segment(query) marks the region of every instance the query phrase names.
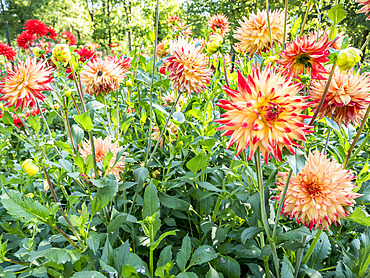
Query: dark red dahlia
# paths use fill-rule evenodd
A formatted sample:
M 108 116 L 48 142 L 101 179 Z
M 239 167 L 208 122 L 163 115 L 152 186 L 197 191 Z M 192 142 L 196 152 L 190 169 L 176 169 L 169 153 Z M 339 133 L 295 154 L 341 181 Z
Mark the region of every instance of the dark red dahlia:
M 0 55 L 4 55 L 5 56 L 7 60 L 11 61 L 15 61 L 14 60 L 16 56 L 16 51 L 10 46 L 1 42 L 0 43 Z
M 69 45 L 75 45 L 77 42 L 76 37 L 75 39 L 74 35 L 67 31 L 63 31 L 60 36 L 61 36 L 61 38 L 65 39 Z
M 32 34 L 26 31 L 25 31 L 18 35 L 18 36 L 16 40 L 17 45 L 22 48 L 24 49 L 28 49 L 31 45 L 35 39 L 35 36 Z
M 30 19 L 25 22 L 24 29 L 28 32 L 38 37 L 42 37 L 47 35 L 48 33 L 48 26 L 43 23 L 42 21 L 35 19 Z

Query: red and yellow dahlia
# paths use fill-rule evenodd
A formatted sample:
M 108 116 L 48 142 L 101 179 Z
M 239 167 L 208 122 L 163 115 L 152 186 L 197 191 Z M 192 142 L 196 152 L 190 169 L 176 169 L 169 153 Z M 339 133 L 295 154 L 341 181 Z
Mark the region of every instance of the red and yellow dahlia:
M 248 52 L 251 54 L 255 53 L 260 54 L 269 50 L 271 45 L 267 18 L 267 14 L 266 10 L 260 11 L 259 9 L 256 14 L 252 12 L 248 18 L 244 17 L 239 21 L 240 27 L 238 27 L 233 36 L 236 39 L 240 41 L 237 44 L 238 48 L 243 52 Z M 272 34 L 272 38 L 275 43 L 282 44 L 284 35 L 284 14 L 282 10 L 277 10 L 279 11 L 270 12 L 269 15 Z
M 7 44 L 0 42 L 0 55 L 3 55 L 6 59 L 10 61 L 14 61 L 15 58 L 17 53 L 16 52 L 12 47 Z
M 230 23 L 228 19 L 225 15 L 221 14 L 213 14 L 209 19 L 207 25 L 213 32 L 217 32 L 215 31 L 219 30 L 221 36 L 224 36 L 229 32 L 230 28 L 230 26 L 229 28 Z
M 299 172 L 297 176 L 293 175 L 290 181 L 284 203 L 282 214 L 289 215 L 291 219 L 294 217 L 296 221 L 312 229 L 329 229 L 332 223 L 340 223 L 340 219 L 346 217 L 349 213 L 346 207 L 355 204 L 354 199 L 361 195 L 353 192 L 354 184 L 351 182 L 354 178 L 350 171 L 343 169 L 342 165 L 328 159 L 322 154 L 315 150 L 315 152 L 310 154 L 303 169 Z M 277 190 L 282 192 L 288 175 L 286 173 L 279 173 L 278 185 Z M 277 201 L 281 199 L 281 193 L 276 196 Z
M 298 95 L 303 85 L 293 84 L 291 79 L 287 79 L 279 73 L 277 73 L 268 66 L 262 72 L 257 68 L 252 65 L 252 71 L 247 80 L 238 70 L 238 87 L 236 91 L 226 86 L 223 88 L 230 98 L 230 100 L 220 100 L 219 106 L 227 111 L 221 115 L 222 118 L 214 121 L 225 124 L 215 130 L 225 130 L 223 136 L 227 135 L 231 136 L 230 142 L 227 148 L 230 148 L 233 144 L 237 142 L 237 156 L 245 149 L 249 147 L 249 158 L 250 160 L 258 147 L 263 155 L 266 164 L 272 153 L 278 160 L 282 161 L 282 150 L 284 146 L 291 152 L 295 153 L 293 146 L 302 147 L 294 140 L 305 141 L 305 135 L 312 132 L 311 127 L 303 122 L 304 119 L 310 117 L 300 113 L 310 105 L 305 101 L 309 98 Z
M 121 83 L 125 76 L 125 75 L 120 65 L 114 61 L 108 58 L 104 59 L 98 57 L 97 59 L 89 61 L 85 66 L 80 75 L 81 81 L 86 87 L 86 92 L 92 95 L 107 94 L 112 91 L 119 89 Z
M 209 83 L 212 72 L 207 66 L 208 64 L 206 55 L 202 53 L 202 49 L 200 45 L 196 46 L 194 39 L 189 42 L 184 38 L 180 38 L 177 40 L 170 41 L 170 56 L 164 60 L 167 65 L 166 71 L 169 71 L 169 79 L 174 82 L 176 88 L 180 91 L 185 91 L 189 93 L 194 92 L 201 92 L 205 85 Z
M 0 100 L 7 101 L 5 105 L 9 107 L 15 105 L 15 111 L 21 106 L 23 111 L 29 106 L 32 108 L 36 106 L 36 99 L 45 100 L 46 98 L 41 92 L 47 90 L 53 90 L 49 87 L 49 83 L 53 80 L 52 73 L 53 72 L 51 67 L 46 67 L 45 62 L 39 61 L 38 63 L 35 58 L 28 57 L 25 61 L 20 61 L 13 71 L 10 71 L 9 73 L 0 84 L 0 91 L 2 95 Z
M 321 117 L 325 116 L 329 118 L 334 114 L 334 119 L 339 125 L 343 123 L 347 126 L 351 120 L 355 124 L 360 124 L 363 117 L 370 102 L 370 79 L 369 74 L 360 74 L 359 71 L 355 73 L 353 69 L 347 73 L 343 73 L 337 68 L 335 71 L 327 93 L 326 98 L 319 113 Z M 311 83 L 310 94 L 314 102 L 314 107 L 317 107 L 323 95 L 327 80 L 313 80 Z M 328 71 L 332 69 L 328 67 Z
M 325 78 L 321 74 L 328 73 L 323 64 L 329 61 L 328 57 L 329 55 L 329 48 L 333 45 L 332 41 L 329 41 L 326 32 L 321 38 L 317 39 L 317 34 L 312 34 L 312 33 L 307 36 L 303 34 L 302 38 L 296 37 L 292 43 L 288 43 L 285 50 L 280 53 L 280 59 L 276 61 L 281 65 L 281 71 L 286 75 L 291 77 L 298 78 L 300 74 L 304 74 L 305 70 L 311 73 L 312 79 L 321 79 Z
M 100 138 L 94 138 L 94 143 L 96 158 L 97 163 L 103 162 L 110 150 L 113 155 L 109 162 L 109 167 L 108 172 L 116 176 L 117 179 L 121 179 L 119 174 L 123 172 L 125 167 L 125 163 L 121 160 L 115 163 L 118 152 L 122 151 L 123 149 L 122 147 L 118 147 L 118 142 L 112 143 L 110 138 L 112 137 L 108 136 L 103 140 L 101 136 Z M 79 146 L 79 152 L 84 161 L 88 155 L 92 154 L 91 146 L 90 142 L 87 140 L 81 143 L 82 147 Z
M 356 13 L 365 13 L 367 15 L 370 11 L 370 0 L 356 0 L 356 2 L 364 6 Z M 366 19 L 366 20 L 370 20 L 370 13 L 367 18 Z

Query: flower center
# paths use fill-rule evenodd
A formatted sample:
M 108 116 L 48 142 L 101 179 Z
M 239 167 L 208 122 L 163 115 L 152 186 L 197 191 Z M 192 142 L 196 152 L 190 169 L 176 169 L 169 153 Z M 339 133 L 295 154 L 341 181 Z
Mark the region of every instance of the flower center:
M 306 54 L 299 54 L 296 59 L 296 63 L 299 64 L 308 65 L 310 66 L 309 60 L 310 62 L 310 57 Z
M 271 122 L 277 119 L 279 116 L 281 112 L 281 106 L 275 103 L 269 102 L 268 103 L 267 105 L 262 105 L 260 108 L 259 114 L 263 117 L 265 121 Z
M 102 76 L 103 74 L 103 72 L 99 70 L 98 72 L 98 76 Z
M 311 196 L 311 197 L 315 197 L 319 195 L 320 195 L 321 189 L 322 191 L 322 186 L 320 185 L 316 182 L 311 182 L 307 184 L 306 187 L 307 190 Z

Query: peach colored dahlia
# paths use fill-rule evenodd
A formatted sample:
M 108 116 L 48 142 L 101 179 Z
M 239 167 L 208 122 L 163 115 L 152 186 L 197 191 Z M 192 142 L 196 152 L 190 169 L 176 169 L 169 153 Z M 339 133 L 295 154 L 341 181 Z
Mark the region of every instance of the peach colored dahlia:
M 240 41 L 237 44 L 239 49 L 243 52 L 248 52 L 251 54 L 255 53 L 260 54 L 269 50 L 271 44 L 267 19 L 267 14 L 266 10 L 261 11 L 259 9 L 256 14 L 252 12 L 248 18 L 244 17 L 239 21 L 240 27 L 239 26 L 233 36 L 236 39 Z M 275 43 L 282 44 L 284 35 L 284 14 L 282 10 L 271 12 L 269 13 L 272 35 L 273 40 Z
M 80 75 L 81 81 L 86 87 L 86 91 L 91 95 L 107 94 L 112 91 L 119 89 L 121 83 L 125 76 L 123 70 L 119 64 L 113 60 L 108 58 L 102 59 L 103 58 L 98 58 L 94 60 L 90 60 L 85 66 Z
M 369 74 L 360 74 L 359 71 L 355 73 L 353 69 L 347 73 L 343 73 L 337 68 L 334 73 L 327 95 L 319 114 L 321 117 L 325 116 L 329 118 L 334 114 L 334 119 L 339 125 L 343 123 L 347 126 L 351 120 L 355 124 L 360 124 L 363 117 L 370 102 L 370 79 Z M 310 94 L 314 102 L 314 107 L 317 107 L 323 95 L 327 80 L 313 80 L 311 83 Z
M 282 161 L 282 150 L 284 146 L 294 154 L 293 146 L 302 147 L 295 140 L 305 141 L 305 135 L 313 132 L 308 129 L 313 128 L 302 121 L 310 116 L 300 114 L 310 105 L 306 103 L 307 97 L 298 96 L 299 91 L 302 89 L 302 85 L 292 84 L 291 79 L 287 79 L 279 73 L 277 73 L 268 65 L 262 72 L 257 68 L 253 66 L 250 74 L 247 80 L 238 70 L 238 87 L 236 91 L 226 86 L 223 88 L 230 98 L 230 100 L 220 100 L 219 106 L 227 111 L 221 115 L 222 118 L 214 121 L 225 124 L 215 130 L 226 130 L 223 135 L 227 135 L 231 136 L 230 142 L 228 148 L 237 141 L 237 156 L 249 145 L 249 159 L 251 159 L 258 147 L 263 155 L 266 164 L 268 159 L 272 153 L 278 160 Z
M 221 36 L 225 36 L 228 33 L 230 29 L 230 23 L 228 19 L 225 15 L 221 14 L 213 14 L 209 19 L 207 25 L 213 32 L 217 32 L 215 31 L 220 30 L 220 34 Z
M 36 58 L 27 57 L 25 61 L 20 61 L 17 66 L 14 67 L 14 71 L 10 71 L 0 84 L 0 91 L 1 95 L 0 100 L 6 101 L 5 105 L 9 107 L 15 105 L 15 111 L 21 106 L 23 111 L 29 106 L 32 108 L 36 106 L 36 98 L 43 101 L 47 98 L 41 92 L 47 90 L 53 90 L 49 87 L 49 83 L 53 80 L 52 73 L 53 72 L 51 67 L 47 67 L 43 61 L 36 62 Z
M 212 72 L 208 67 L 207 69 L 208 62 L 206 54 L 203 54 L 201 46 L 196 46 L 195 40 L 190 40 L 190 42 L 184 38 L 178 38 L 178 40 L 170 41 L 170 56 L 164 60 L 167 65 L 166 71 L 169 71 L 169 79 L 174 82 L 176 88 L 180 91 L 185 91 L 189 93 L 194 92 L 201 92 L 210 79 Z
M 356 0 L 356 2 L 364 6 L 357 12 L 359 13 L 363 13 L 368 14 L 370 11 L 370 0 Z M 366 19 L 366 20 L 370 20 L 370 13 L 367 18 Z
M 115 175 L 117 179 L 121 179 L 120 178 L 119 174 L 124 171 L 125 163 L 122 161 L 118 161 L 115 165 L 116 158 L 118 153 L 124 149 L 122 147 L 118 147 L 118 142 L 112 143 L 110 138 L 112 137 L 108 136 L 103 140 L 102 137 L 94 138 L 94 143 L 97 163 L 103 162 L 110 150 L 113 155 L 109 162 L 109 168 L 108 170 L 111 174 Z M 81 143 L 82 146 L 79 146 L 79 152 L 81 156 L 85 161 L 88 155 L 92 154 L 91 146 L 90 141 L 86 140 L 86 141 Z
M 329 229 L 332 223 L 340 223 L 340 219 L 349 215 L 346 207 L 355 204 L 354 199 L 361 195 L 353 192 L 354 185 L 351 181 L 354 177 L 349 170 L 342 169 L 342 165 L 328 159 L 322 154 L 315 150 L 315 152 L 310 154 L 303 169 L 299 172 L 297 176 L 293 175 L 290 181 L 284 203 L 282 214 L 289 215 L 291 219 L 294 217 L 296 221 L 312 229 Z M 286 173 L 279 173 L 278 185 L 277 190 L 282 192 L 288 175 Z M 274 198 L 280 201 L 281 193 Z
M 305 68 L 307 72 L 311 72 L 312 79 L 321 79 L 325 78 L 320 74 L 328 73 L 323 64 L 329 61 L 328 57 L 329 55 L 329 48 L 333 45 L 332 41 L 329 41 L 326 32 L 322 37 L 318 39 L 316 34 L 311 33 L 307 36 L 303 34 L 302 38 L 296 37 L 292 43 L 287 44 L 286 49 L 280 53 L 281 59 L 276 61 L 281 65 L 281 70 L 284 74 L 295 78 L 299 78 L 298 74 L 303 74 Z
M 168 55 L 169 53 L 169 41 L 166 39 L 165 39 L 159 43 L 158 44 L 156 50 L 156 55 L 158 59 L 160 59 Z

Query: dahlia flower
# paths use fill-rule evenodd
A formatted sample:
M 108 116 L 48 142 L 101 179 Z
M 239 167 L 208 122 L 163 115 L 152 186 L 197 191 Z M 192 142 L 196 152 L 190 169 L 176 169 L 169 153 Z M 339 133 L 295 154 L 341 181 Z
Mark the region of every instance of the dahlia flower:
M 16 42 L 18 46 L 24 49 L 28 49 L 32 44 L 35 39 L 35 36 L 32 34 L 26 31 L 25 31 L 21 33 L 17 36 Z
M 122 147 L 118 147 L 118 142 L 112 143 L 110 138 L 112 137 L 108 136 L 103 140 L 101 136 L 100 138 L 94 138 L 94 143 L 96 158 L 97 163 L 103 162 L 110 150 L 113 155 L 109 162 L 109 167 L 108 172 L 116 176 L 117 180 L 121 177 L 118 175 L 124 171 L 125 163 L 122 161 L 118 161 L 115 165 L 116 158 L 118 153 L 124 149 Z M 91 146 L 90 141 L 86 140 L 86 141 L 81 143 L 82 146 L 79 146 L 79 152 L 81 156 L 85 161 L 88 155 L 92 154 Z
M 68 44 L 71 45 L 76 45 L 77 41 L 73 34 L 71 34 L 71 33 L 67 31 L 63 31 L 60 35 L 61 38 L 65 39 Z
M 96 56 L 94 50 L 88 49 L 87 46 L 84 47 L 80 49 L 75 51 L 79 54 L 79 61 L 81 61 L 83 63 L 90 59 L 92 60 L 96 59 Z
M 296 37 L 292 43 L 288 43 L 285 50 L 280 53 L 281 59 L 276 61 L 281 65 L 281 70 L 284 74 L 295 78 L 299 78 L 299 75 L 304 73 L 304 70 L 310 71 L 312 79 L 323 79 L 322 73 L 328 73 L 323 64 L 329 61 L 328 57 L 329 55 L 329 49 L 332 45 L 332 41 L 329 41 L 326 32 L 321 38 L 317 39 L 317 34 L 310 33 L 309 36 L 303 35 L 302 38 Z
M 171 16 L 167 18 L 167 24 L 170 25 L 176 24 L 176 23 L 181 21 L 181 19 L 179 17 L 175 16 Z
M 370 0 L 356 0 L 356 2 L 364 6 L 356 13 L 365 13 L 367 15 L 369 13 L 370 9 Z M 370 13 L 367 18 L 366 19 L 366 20 L 370 20 Z
M 271 45 L 268 25 L 267 18 L 267 14 L 266 10 L 261 11 L 259 9 L 256 14 L 252 12 L 247 20 L 247 18 L 243 16 L 243 20 L 239 20 L 240 28 L 239 26 L 233 36 L 233 37 L 241 42 L 236 43 L 240 49 L 245 52 L 260 54 L 269 50 Z M 284 14 L 282 10 L 271 12 L 269 14 L 273 42 L 280 44 L 282 44 L 284 36 Z
M 170 42 L 170 56 L 164 60 L 168 64 L 165 71 L 169 71 L 169 79 L 174 82 L 176 87 L 180 91 L 185 91 L 189 93 L 194 92 L 201 92 L 202 90 L 209 81 L 212 74 L 211 70 L 207 68 L 208 63 L 206 55 L 202 53 L 202 48 L 196 45 L 194 40 L 188 41 L 182 38 Z
M 352 70 L 346 74 L 341 72 L 338 68 L 335 71 L 327 93 L 326 98 L 319 113 L 320 117 L 325 116 L 329 118 L 334 114 L 334 119 L 339 125 L 343 123 L 347 126 L 351 120 L 355 124 L 360 124 L 361 120 L 363 117 L 370 102 L 370 79 L 369 74 L 360 74 L 358 70 L 356 73 Z M 314 107 L 316 108 L 322 97 L 326 85 L 327 79 L 322 80 L 313 80 L 311 83 L 310 94 L 314 103 Z
M 166 39 L 158 43 L 156 50 L 156 55 L 158 59 L 160 59 L 168 55 L 169 53 L 169 41 Z
M 2 95 L 0 100 L 7 101 L 5 105 L 9 107 L 15 105 L 15 111 L 21 106 L 23 111 L 28 105 L 32 108 L 36 106 L 36 99 L 45 100 L 46 98 L 41 92 L 47 90 L 53 90 L 49 87 L 49 83 L 53 80 L 51 67 L 46 67 L 45 62 L 39 61 L 38 63 L 35 58 L 28 57 L 25 61 L 20 61 L 13 71 L 10 71 L 9 73 L 0 84 L 0 91 Z
M 164 132 L 163 137 L 162 135 L 159 145 L 160 148 L 163 145 L 165 141 L 169 142 L 176 141 L 178 129 L 176 125 L 171 122 L 167 125 L 165 132 L 164 130 Z M 152 136 L 152 140 L 157 141 L 159 139 L 161 131 L 158 126 L 154 126 L 153 129 Z
M 110 44 L 110 48 L 115 48 L 120 46 L 121 45 L 117 42 L 112 43 Z
M 51 39 L 55 41 L 58 36 L 58 34 L 53 28 L 49 27 L 47 27 L 47 32 L 46 36 Z
M 289 215 L 291 219 L 294 217 L 296 221 L 312 229 L 329 229 L 332 223 L 340 223 L 340 219 L 346 217 L 349 213 L 346 207 L 355 204 L 354 199 L 361 195 L 353 192 L 354 185 L 351 181 L 354 177 L 349 170 L 343 169 L 342 165 L 328 159 L 322 154 L 315 150 L 313 154 L 311 152 L 303 169 L 299 172 L 297 176 L 293 175 L 290 181 L 284 203 L 282 214 Z M 277 191 L 282 192 L 288 175 L 286 172 L 279 174 Z M 280 201 L 281 197 L 281 193 L 274 198 Z
M 173 26 L 172 31 L 176 37 L 180 36 L 181 37 L 189 37 L 192 33 L 192 31 L 189 26 L 187 29 L 186 26 L 181 22 L 180 21 L 177 25 Z
M 176 99 L 176 95 L 175 97 L 174 93 L 169 92 L 169 93 L 163 95 L 162 98 L 165 103 L 164 102 L 163 106 L 172 106 Z M 186 104 L 188 100 L 188 97 L 184 96 L 178 100 L 177 106 L 181 106 L 182 104 L 183 101 L 185 105 Z
M 43 23 L 42 21 L 35 19 L 29 19 L 31 20 L 27 20 L 24 25 L 24 28 L 28 33 L 36 35 L 39 38 L 47 35 L 49 31 L 48 26 Z
M 124 73 L 126 73 L 131 67 L 131 59 L 128 57 L 123 56 L 125 55 L 121 55 L 118 59 L 116 56 L 112 56 L 108 58 L 112 60 L 120 66 Z
M 14 61 L 14 60 L 16 56 L 16 52 L 12 47 L 7 44 L 0 42 L 0 55 L 6 56 L 5 57 L 6 59 L 10 61 Z
M 212 31 L 215 32 L 218 30 L 220 31 L 220 35 L 223 36 L 224 36 L 228 33 L 230 29 L 229 24 L 230 26 L 230 23 L 228 19 L 225 15 L 221 14 L 213 14 L 209 19 L 207 24 L 209 28 L 211 28 Z
M 99 58 L 89 61 L 85 66 L 80 75 L 81 81 L 86 87 L 86 91 L 91 95 L 107 94 L 112 91 L 119 89 L 121 83 L 125 76 L 123 71 L 120 65 L 112 60 L 107 58 L 106 59 Z
M 302 147 L 294 140 L 305 141 L 305 135 L 313 132 L 308 129 L 313 128 L 302 121 L 310 117 L 300 113 L 310 106 L 306 103 L 307 97 L 299 96 L 302 85 L 296 84 L 292 84 L 291 79 L 287 79 L 279 73 L 277 73 L 268 66 L 262 72 L 257 68 L 253 66 L 250 74 L 247 80 L 238 70 L 238 89 L 234 90 L 226 86 L 223 88 L 231 100 L 220 100 L 220 104 L 216 104 L 228 112 L 221 114 L 222 118 L 214 121 L 225 124 L 215 130 L 225 130 L 223 136 L 227 135 L 231 136 L 230 142 L 227 148 L 229 148 L 237 141 L 237 156 L 249 145 L 249 159 L 251 159 L 257 148 L 259 148 L 267 165 L 271 153 L 279 160 L 282 161 L 282 150 L 284 146 L 294 154 L 293 146 Z

